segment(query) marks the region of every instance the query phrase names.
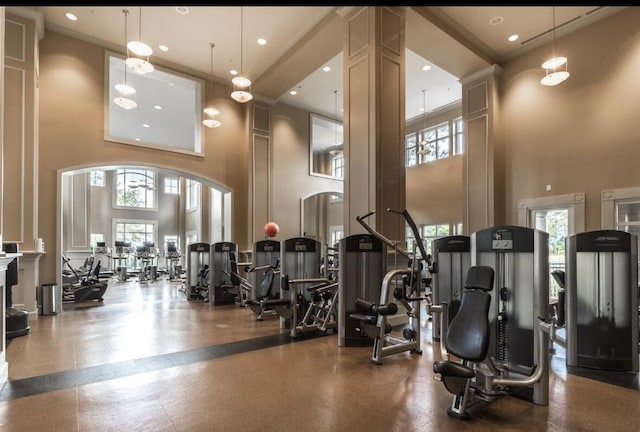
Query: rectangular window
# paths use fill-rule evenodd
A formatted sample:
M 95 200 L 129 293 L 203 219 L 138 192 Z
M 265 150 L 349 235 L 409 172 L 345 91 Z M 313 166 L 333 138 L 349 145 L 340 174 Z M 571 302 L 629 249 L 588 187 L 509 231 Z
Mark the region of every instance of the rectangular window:
M 405 141 L 406 155 L 405 166 L 407 167 L 416 166 L 417 162 L 417 142 L 416 133 L 411 133 L 406 136 Z
M 97 246 L 97 243 L 100 242 L 104 242 L 104 234 L 100 233 L 91 233 L 90 236 L 90 246 L 93 247 Z
M 415 241 L 415 237 L 411 228 L 410 228 L 407 223 L 405 230 L 406 234 L 405 233 L 406 245 L 406 249 L 408 252 L 412 252 L 413 250 L 414 245 Z M 416 251 L 420 250 L 416 246 Z
M 116 169 L 116 207 L 130 207 L 142 209 L 155 209 L 155 172 L 143 169 L 136 169 L 126 168 L 126 169 Z
M 420 163 L 425 163 L 448 157 L 450 153 L 449 149 L 450 137 L 450 130 L 449 123 L 446 122 L 424 130 L 420 132 L 421 138 L 421 144 L 418 153 L 420 156 Z
M 338 178 L 344 178 L 344 157 L 342 153 L 332 157 L 332 176 Z
M 89 175 L 89 182 L 90 186 L 104 187 L 105 185 L 105 172 L 102 170 L 92 170 Z
M 121 241 L 130 242 L 132 246 L 142 246 L 144 242 L 155 242 L 155 223 L 150 223 L 147 221 L 134 221 L 120 222 L 116 221 L 116 241 Z
M 152 74 L 140 74 L 128 69 L 122 56 L 111 52 L 105 52 L 105 102 L 107 100 L 104 130 L 105 140 L 119 143 L 200 156 L 204 156 L 202 115 L 203 109 L 203 96 L 204 80 L 168 70 L 156 64 Z M 136 90 L 134 94 L 126 95 L 119 92 L 116 86 L 125 83 Z M 130 109 L 123 103 L 117 104 L 115 100 L 137 105 Z M 155 106 L 160 108 L 151 109 Z
M 464 142 L 463 125 L 463 121 L 461 116 L 453 120 L 453 154 L 456 155 L 463 154 L 464 150 Z
M 191 179 L 187 179 L 187 184 L 186 186 L 187 190 L 186 205 L 186 210 L 191 210 L 197 208 L 199 203 L 200 189 L 200 183 Z
M 426 252 L 429 254 L 433 253 L 431 244 L 433 240 L 450 235 L 450 224 L 436 224 L 434 225 L 423 225 L 421 228 L 421 233 L 425 247 Z
M 311 175 L 323 176 L 343 180 L 342 175 L 338 176 L 334 175 L 334 158 L 343 155 L 343 123 L 335 119 L 330 118 L 311 113 L 310 116 L 310 152 L 309 159 Z M 344 167 L 344 160 L 341 165 Z
M 164 193 L 167 194 L 179 194 L 179 182 L 177 178 L 169 177 L 165 177 L 164 182 Z
M 334 246 L 344 237 L 344 233 L 343 226 L 333 226 L 331 227 L 330 228 L 330 246 Z

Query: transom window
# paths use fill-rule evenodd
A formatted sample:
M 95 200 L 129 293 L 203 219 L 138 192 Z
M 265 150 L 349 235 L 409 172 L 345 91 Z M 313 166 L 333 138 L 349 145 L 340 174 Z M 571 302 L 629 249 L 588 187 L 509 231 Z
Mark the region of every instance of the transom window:
M 92 170 L 89 175 L 89 182 L 90 186 L 104 187 L 105 185 L 105 172 L 102 170 Z
M 121 207 L 127 207 L 155 209 L 155 172 L 143 169 L 134 169 L 127 168 L 116 170 L 116 206 Z
M 164 193 L 167 194 L 179 194 L 179 182 L 177 178 L 171 177 L 165 177 L 164 182 Z

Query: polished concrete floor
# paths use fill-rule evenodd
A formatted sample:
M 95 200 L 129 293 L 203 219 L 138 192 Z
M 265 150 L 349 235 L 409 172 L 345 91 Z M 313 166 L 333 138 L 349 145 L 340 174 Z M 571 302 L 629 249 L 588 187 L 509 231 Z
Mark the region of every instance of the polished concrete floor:
M 11 339 L 6 351 L 10 377 L 0 392 L 0 431 L 370 431 L 640 431 L 640 393 L 637 388 L 629 388 L 567 373 L 562 349 L 553 356 L 548 406 L 539 406 L 508 395 L 474 413 L 469 421 L 454 420 L 445 414 L 451 400 L 442 383 L 435 380 L 431 364 L 440 357 L 438 344 L 431 341 L 430 320 L 423 318 L 422 355 L 404 352 L 383 358 L 383 365 L 370 365 L 371 347 L 338 347 L 336 334 L 291 339 L 275 317 L 258 322 L 250 309 L 233 305 L 217 306 L 194 300 L 187 300 L 178 283 L 161 280 L 151 283 L 111 281 L 102 303 L 66 304 L 61 314 L 30 319 L 30 334 Z

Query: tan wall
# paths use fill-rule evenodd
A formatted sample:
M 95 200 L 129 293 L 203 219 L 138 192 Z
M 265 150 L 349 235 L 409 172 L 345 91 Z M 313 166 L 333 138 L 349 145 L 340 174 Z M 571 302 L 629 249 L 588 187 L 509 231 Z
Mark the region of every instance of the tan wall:
M 463 182 L 463 163 L 464 159 L 461 154 L 424 164 L 406 168 L 406 207 L 417 225 L 463 222 L 464 199 Z M 427 116 L 414 119 L 407 124 L 405 133 L 408 135 L 414 132 L 418 135 L 421 130 L 461 116 L 461 107 L 459 104 L 448 109 L 431 113 Z
M 313 176 L 309 175 L 309 152 L 310 112 L 282 104 L 277 104 L 272 108 L 273 152 L 273 180 L 272 219 L 280 226 L 280 233 L 277 238 L 282 240 L 301 235 L 301 199 L 312 194 L 324 191 L 342 191 L 343 183 L 342 181 Z
M 104 48 L 48 30 L 40 45 L 40 77 L 39 216 L 39 231 L 47 246 L 48 254 L 41 260 L 44 280 L 53 281 L 56 276 L 56 253 L 60 246 L 56 244 L 57 172 L 74 167 L 101 166 L 107 164 L 131 163 L 171 169 L 225 186 L 233 191 L 233 240 L 243 248 L 250 244 L 247 236 L 248 148 L 245 130 L 244 107 L 229 98 L 230 88 L 218 83 L 207 82 L 206 100 L 214 102 L 221 112 L 219 118 L 223 123 L 222 127 L 205 131 L 205 157 L 198 157 L 104 141 Z
M 501 117 L 504 140 L 504 161 L 496 170 L 504 170 L 506 223 L 517 222 L 517 200 L 578 192 L 586 192 L 586 230 L 600 229 L 600 196 L 603 189 L 640 186 L 640 97 L 638 82 L 640 63 L 640 8 L 629 8 L 588 27 L 556 40 L 556 52 L 567 55 L 570 78 L 556 87 L 544 87 L 539 82 L 544 75 L 540 65 L 551 54 L 551 44 L 541 47 L 503 65 L 501 100 Z M 551 184 L 551 192 L 544 190 L 547 184 Z

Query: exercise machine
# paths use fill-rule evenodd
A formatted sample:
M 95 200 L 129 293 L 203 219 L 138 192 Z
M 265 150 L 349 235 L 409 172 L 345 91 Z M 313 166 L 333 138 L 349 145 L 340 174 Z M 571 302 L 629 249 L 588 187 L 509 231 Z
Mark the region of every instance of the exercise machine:
M 142 246 L 136 248 L 136 260 L 139 264 L 138 281 L 140 282 L 155 281 L 158 277 L 157 265 L 156 261 L 159 254 L 159 250 L 153 242 L 144 241 Z
M 165 251 L 164 255 L 166 263 L 167 271 L 167 279 L 171 281 L 180 279 L 183 272 L 182 267 L 180 264 L 181 255 L 179 250 L 174 242 L 168 242 Z
M 214 305 L 225 305 L 237 303 L 242 305 L 244 300 L 241 298 L 246 295 L 246 291 L 241 289 L 236 260 L 237 246 L 235 243 L 227 242 L 217 242 L 212 245 L 212 258 L 211 266 L 213 270 L 212 282 L 213 286 L 213 292 L 209 291 L 209 301 Z
M 95 261 L 101 262 L 101 267 L 102 277 L 108 277 L 113 276 L 114 272 L 111 269 L 111 258 L 112 260 L 111 248 L 107 246 L 105 242 L 97 242 L 96 245 L 92 249 L 92 253 Z
M 295 338 L 303 334 L 320 331 L 325 332 L 330 329 L 335 329 L 337 325 L 338 282 L 329 280 L 323 277 L 320 271 L 321 263 L 321 247 L 320 242 L 309 238 L 297 237 L 288 239 L 283 242 L 281 268 L 281 299 L 287 300 L 291 305 L 290 310 L 283 310 L 280 316 L 281 328 L 290 328 L 290 336 Z
M 341 263 L 339 270 L 339 295 L 338 346 L 371 346 L 377 334 L 377 319 L 373 309 L 380 298 L 380 290 L 386 270 L 387 245 L 376 237 L 370 234 L 355 234 L 341 239 L 339 244 Z M 364 308 L 366 313 L 362 313 Z
M 253 265 L 249 270 L 249 277 L 251 281 L 251 298 L 246 301 L 246 303 L 256 315 L 256 320 L 260 321 L 264 319 L 265 314 L 271 316 L 291 316 L 291 304 L 290 300 L 280 298 L 281 275 L 280 262 L 280 255 L 281 243 L 278 241 L 266 239 L 254 243 L 252 253 Z
M 471 234 L 471 267 L 468 273 L 459 311 L 450 324 L 441 318 L 441 330 L 447 353 L 442 360 L 434 363 L 434 371 L 453 395 L 453 402 L 447 412 L 450 416 L 460 419 L 469 419 L 468 408 L 493 401 L 505 395 L 512 395 L 539 405 L 548 405 L 549 381 L 549 356 L 551 325 L 549 319 L 548 233 L 520 226 L 499 226 L 485 229 Z M 460 361 L 449 360 L 449 354 L 455 355 Z M 488 268 L 495 275 L 490 277 Z M 443 310 L 449 306 L 443 303 Z
M 207 243 L 197 242 L 188 245 L 187 264 L 187 275 L 184 290 L 188 300 L 209 300 L 209 286 L 210 276 L 206 274 L 210 267 L 211 260 L 210 257 L 210 244 Z
M 637 372 L 639 359 L 638 346 L 638 236 L 623 231 L 609 230 L 600 230 L 580 233 L 568 236 L 566 242 L 566 362 L 568 372 L 575 372 L 581 369 L 597 369 L 603 371 L 620 371 Z
M 114 263 L 112 268 L 115 269 L 117 280 L 121 282 L 126 282 L 129 276 L 128 273 L 129 259 L 136 253 L 136 248 L 132 246 L 130 242 L 120 241 L 115 241 L 112 256 L 113 263 Z
M 62 302 L 83 302 L 95 300 L 101 302 L 108 287 L 108 282 L 102 281 L 100 277 L 101 262 L 99 261 L 89 274 L 81 277 L 70 264 L 70 260 L 63 255 L 63 261 L 75 275 L 78 280 L 78 283 L 63 285 L 62 290 Z
M 437 342 L 441 341 L 440 314 L 443 313 L 449 324 L 459 309 L 465 280 L 470 264 L 470 237 L 461 235 L 442 237 L 432 241 L 433 261 L 431 266 L 433 278 L 432 285 L 432 305 L 428 308 L 432 314 L 432 340 Z M 448 304 L 448 309 L 444 311 L 440 310 L 443 303 Z
M 416 245 L 420 251 L 420 258 L 415 249 L 411 253 L 398 246 L 398 242 L 392 241 L 372 228 L 365 220 L 375 213 L 371 212 L 361 217 L 357 216 L 356 220 L 373 236 L 394 250 L 396 258 L 401 255 L 408 259 L 408 268 L 397 268 L 386 272 L 382 281 L 377 304 L 361 297 L 356 300 L 356 306 L 360 309 L 360 313 L 350 315 L 351 319 L 358 320 L 368 336 L 373 337 L 373 350 L 370 362 L 377 365 L 381 365 L 383 357 L 406 351 L 417 354 L 421 354 L 421 302 L 428 299 L 420 294 L 424 291 L 422 285 L 422 262 L 427 256 L 421 237 L 415 223 L 407 210 L 400 211 L 387 208 L 388 212 L 402 215 L 414 234 L 416 241 Z M 398 314 L 404 314 L 408 320 L 407 325 L 402 324 L 394 326 L 390 324 L 389 317 Z

